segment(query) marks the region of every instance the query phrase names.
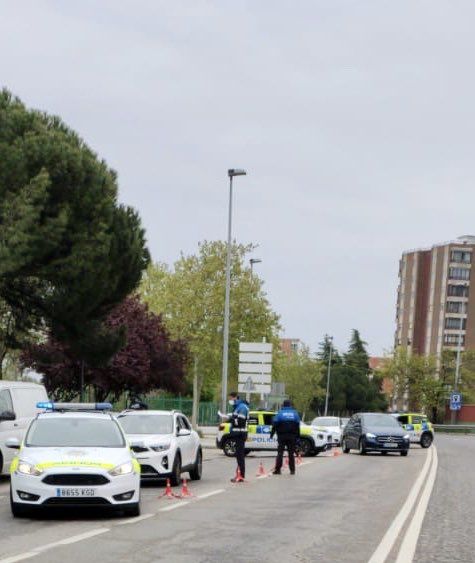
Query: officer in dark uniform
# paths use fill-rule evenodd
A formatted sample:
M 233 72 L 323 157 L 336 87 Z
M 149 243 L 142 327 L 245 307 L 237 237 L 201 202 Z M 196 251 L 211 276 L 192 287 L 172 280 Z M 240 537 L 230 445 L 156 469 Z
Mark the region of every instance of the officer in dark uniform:
M 280 475 L 283 462 L 283 455 L 286 447 L 288 451 L 289 461 L 289 467 L 291 475 L 295 475 L 295 449 L 297 440 L 300 434 L 300 417 L 297 411 L 293 408 L 289 400 L 285 400 L 281 409 L 274 418 L 271 434 L 271 439 L 275 433 L 277 433 L 278 443 L 278 451 L 275 468 L 273 474 Z
M 245 444 L 248 434 L 248 430 L 249 408 L 247 402 L 240 399 L 237 393 L 230 393 L 229 398 L 229 403 L 233 408 L 233 412 L 228 416 L 228 420 L 230 423 L 230 436 L 235 440 L 236 448 L 236 458 L 241 478 L 245 479 Z M 240 482 L 241 480 L 237 476 L 230 480 L 233 482 Z

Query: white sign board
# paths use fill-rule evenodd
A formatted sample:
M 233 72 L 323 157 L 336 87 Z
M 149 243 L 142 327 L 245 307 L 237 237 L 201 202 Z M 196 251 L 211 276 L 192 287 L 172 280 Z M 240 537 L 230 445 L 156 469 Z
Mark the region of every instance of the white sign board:
M 239 373 L 239 383 L 246 383 L 250 382 L 252 384 L 270 384 L 272 380 L 272 376 L 269 374 L 245 374 Z
M 272 353 L 239 353 L 239 363 L 252 363 L 261 364 L 265 363 L 272 364 Z
M 239 366 L 239 373 L 245 374 L 249 373 L 250 374 L 260 373 L 271 374 L 272 366 L 271 364 L 260 364 L 244 363 L 240 363 Z
M 267 353 L 271 353 L 273 347 L 272 343 L 259 343 L 245 342 L 241 342 L 239 345 L 240 352 L 250 352 Z
M 238 384 L 238 392 L 241 393 L 249 393 L 266 394 L 270 394 L 271 390 L 271 385 L 269 384 L 257 384 L 252 387 L 252 389 L 249 389 L 247 385 L 247 384 L 242 383 L 244 384 Z

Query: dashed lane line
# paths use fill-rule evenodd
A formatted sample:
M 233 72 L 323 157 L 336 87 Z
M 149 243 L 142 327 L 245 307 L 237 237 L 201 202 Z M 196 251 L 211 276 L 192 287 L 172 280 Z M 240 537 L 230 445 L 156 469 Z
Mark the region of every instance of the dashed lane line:
M 119 526 L 138 523 L 139 522 L 153 517 L 156 516 L 156 513 L 149 513 L 137 517 L 133 517 L 125 520 L 123 520 L 114 524 L 115 526 Z

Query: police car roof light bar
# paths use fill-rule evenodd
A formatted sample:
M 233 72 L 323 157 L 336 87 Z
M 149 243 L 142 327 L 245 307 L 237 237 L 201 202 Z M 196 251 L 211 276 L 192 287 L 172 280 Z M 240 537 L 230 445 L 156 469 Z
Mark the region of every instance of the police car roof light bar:
M 98 403 L 73 403 L 51 402 L 38 402 L 36 406 L 39 409 L 43 409 L 51 411 L 107 411 L 112 410 L 112 404 L 104 402 Z

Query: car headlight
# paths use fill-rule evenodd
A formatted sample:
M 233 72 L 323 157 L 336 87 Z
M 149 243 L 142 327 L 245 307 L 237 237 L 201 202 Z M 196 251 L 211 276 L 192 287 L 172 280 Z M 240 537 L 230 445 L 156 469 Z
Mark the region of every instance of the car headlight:
M 35 466 L 29 463 L 24 461 L 20 461 L 18 465 L 17 471 L 20 473 L 27 475 L 38 476 L 42 474 L 44 470 L 40 469 L 39 469 Z
M 109 474 L 113 476 L 127 475 L 133 473 L 134 471 L 133 463 L 129 461 L 120 465 L 109 471 Z
M 167 451 L 170 447 L 170 443 L 166 443 L 166 444 L 153 445 L 149 447 L 154 451 L 156 452 L 160 452 Z
M 410 435 L 409 434 L 405 434 L 407 435 L 404 435 L 403 439 L 405 440 L 409 440 L 410 439 Z
M 366 437 L 371 439 L 375 439 L 376 437 L 377 436 L 373 433 L 368 432 L 367 434 L 366 432 Z

